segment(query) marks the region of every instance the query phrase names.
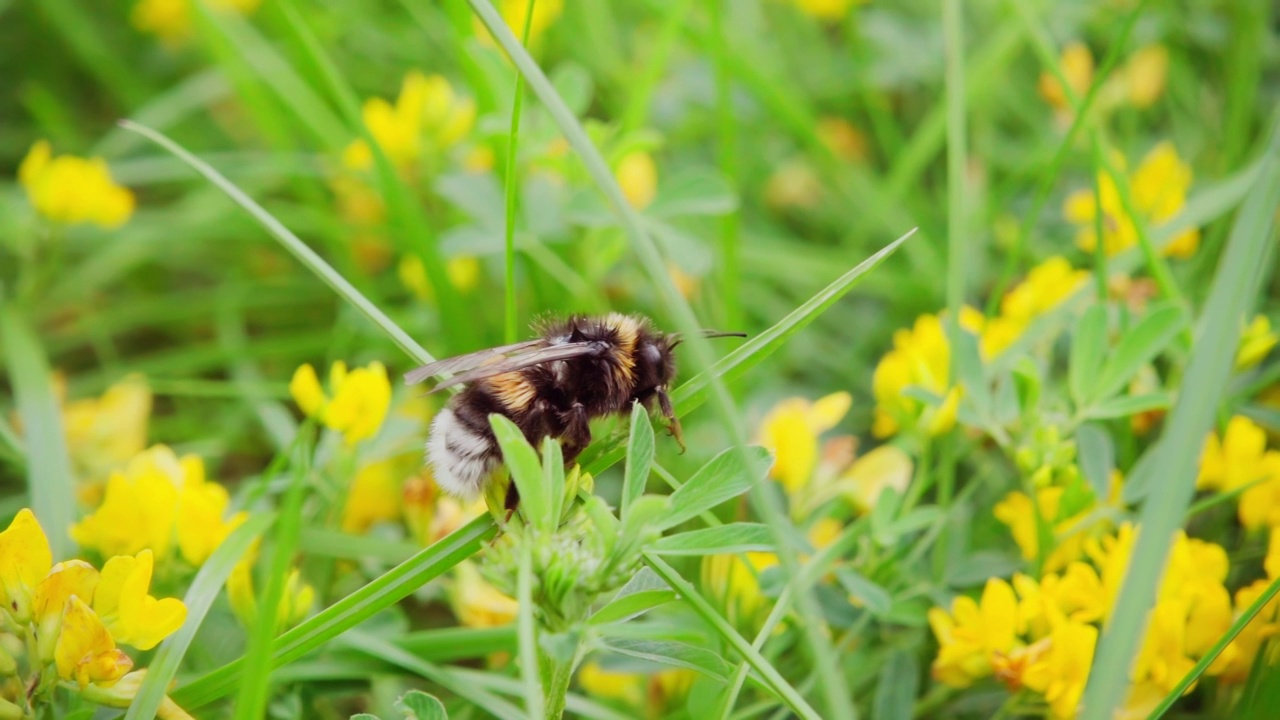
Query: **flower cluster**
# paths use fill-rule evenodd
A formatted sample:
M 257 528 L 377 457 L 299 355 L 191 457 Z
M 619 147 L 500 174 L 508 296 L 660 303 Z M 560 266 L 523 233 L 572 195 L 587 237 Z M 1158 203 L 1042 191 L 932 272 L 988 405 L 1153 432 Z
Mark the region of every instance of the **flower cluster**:
M 192 34 L 192 4 L 200 0 L 139 0 L 132 12 L 131 22 L 138 30 L 156 35 L 169 47 L 175 48 L 186 42 Z M 247 15 L 253 13 L 261 3 L 261 0 L 203 0 L 211 11 Z
M 359 367 L 349 371 L 345 363 L 339 360 L 332 365 L 329 375 L 329 394 L 324 391 L 312 365 L 304 364 L 296 370 L 290 383 L 290 392 L 301 410 L 308 416 L 316 418 L 330 429 L 341 432 L 349 446 L 373 437 L 382 425 L 391 403 L 391 390 L 385 367 L 376 361 L 365 367 Z
M 68 560 L 54 564 L 48 540 L 33 513 L 23 508 L 0 537 L 0 600 L 5 620 L 5 631 L 25 641 L 27 670 L 31 675 L 23 697 L 0 697 L 0 710 L 23 709 L 51 692 L 59 680 L 97 703 L 126 705 L 136 689 L 142 670 L 127 677 L 134 661 L 118 647 L 123 644 L 147 651 L 184 624 L 187 609 L 179 599 L 158 599 L 149 595 L 154 561 L 150 550 L 110 557 L 100 570 L 83 560 Z M 22 669 L 7 649 L 0 653 L 0 673 L 15 677 Z M 168 703 L 165 717 L 186 717 L 176 706 Z M 107 691 L 125 679 L 120 692 Z
M 41 140 L 33 146 L 19 167 L 18 178 L 23 186 L 32 205 L 40 214 L 53 222 L 69 226 L 85 223 L 91 223 L 106 229 L 116 228 L 124 224 L 134 212 L 135 200 L 133 194 L 112 179 L 105 161 L 101 158 L 86 159 L 68 155 L 54 157 L 49 141 Z

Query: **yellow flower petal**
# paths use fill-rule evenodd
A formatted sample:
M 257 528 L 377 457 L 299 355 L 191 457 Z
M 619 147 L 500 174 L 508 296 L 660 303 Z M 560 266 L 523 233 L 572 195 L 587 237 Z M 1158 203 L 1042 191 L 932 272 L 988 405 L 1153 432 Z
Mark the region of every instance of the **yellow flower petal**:
M 175 598 L 157 599 L 148 594 L 153 570 L 153 556 L 149 550 L 144 550 L 135 557 L 123 556 L 112 557 L 103 567 L 97 593 L 94 598 L 94 608 L 117 641 L 145 650 L 150 649 L 179 628 L 185 620 L 187 611 L 182 601 Z
M 100 158 L 86 159 L 68 155 L 52 157 L 52 151 L 47 141 L 38 141 L 19 167 L 19 178 L 33 207 L 42 215 L 55 222 L 70 225 L 91 222 L 109 230 L 123 224 L 134 211 L 134 198 L 132 193 L 112 180 L 106 163 Z
M 841 477 L 839 487 L 844 495 L 861 511 L 865 512 L 875 507 L 880 495 L 885 489 L 892 488 L 900 494 L 904 492 L 913 474 L 913 462 L 908 454 L 895 445 L 882 445 L 859 457 Z
M 7 529 L 0 533 L 0 599 L 6 612 L 19 622 L 30 620 L 35 589 L 50 571 L 52 564 L 52 555 L 48 540 L 33 513 L 28 508 L 22 508 Z
M 627 154 L 617 162 L 615 174 L 626 198 L 635 209 L 642 210 L 651 204 L 656 195 L 658 174 L 657 167 L 649 153 L 641 151 L 634 151 Z
M 290 394 L 306 416 L 317 416 L 322 410 L 327 401 L 325 394 L 320 385 L 315 369 L 311 364 L 307 363 L 296 369 L 289 386 Z
M 97 614 L 77 596 L 72 596 L 67 601 L 55 649 L 55 661 L 59 676 L 66 680 L 73 680 L 82 688 L 92 683 L 108 687 L 126 674 L 133 664 L 128 656 L 118 649 L 111 635 Z

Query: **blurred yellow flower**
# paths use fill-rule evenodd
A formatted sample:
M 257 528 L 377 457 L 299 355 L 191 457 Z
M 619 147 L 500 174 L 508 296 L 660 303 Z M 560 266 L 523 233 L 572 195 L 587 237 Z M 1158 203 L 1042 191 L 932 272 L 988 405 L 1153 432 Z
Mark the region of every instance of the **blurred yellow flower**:
M 646 680 L 644 675 L 638 673 L 614 671 L 603 668 L 598 662 L 588 661 L 582 665 L 578 672 L 578 682 L 581 688 L 594 697 L 620 701 L 631 706 L 638 706 L 645 700 Z
M 1165 88 L 1169 62 L 1167 49 L 1160 45 L 1150 45 L 1142 48 L 1135 52 L 1110 82 L 1120 83 L 1124 89 L 1124 96 L 1128 103 L 1139 110 L 1152 106 L 1161 96 Z
M 139 0 L 131 15 L 132 24 L 139 30 L 157 35 L 167 46 L 176 47 L 189 38 L 192 30 L 192 0 Z M 262 0 L 202 0 L 211 11 L 234 12 L 247 15 L 255 11 Z
M 309 416 L 316 417 L 326 426 L 343 434 L 348 445 L 373 437 L 381 427 L 390 406 L 391 390 L 385 367 L 377 361 L 350 371 L 344 362 L 338 360 L 331 368 L 329 380 L 330 398 L 321 387 L 314 368 L 307 363 L 297 369 L 290 383 L 290 392 L 301 410 Z
M 439 75 L 427 76 L 418 71 L 411 71 L 404 78 L 399 96 L 394 106 L 382 98 L 370 98 L 363 104 L 362 117 L 366 128 L 391 163 L 405 171 L 424 155 L 424 137 L 434 152 L 441 152 L 455 145 L 470 132 L 474 124 L 476 109 L 474 102 L 467 98 L 458 98 L 448 80 Z M 373 153 L 364 138 L 358 138 L 348 145 L 342 156 L 342 165 L 351 170 L 364 171 L 374 167 Z
M 102 503 L 96 510 L 70 529 L 72 537 L 83 547 L 95 550 L 105 557 L 136 554 L 148 548 L 164 562 L 175 544 L 182 558 L 193 566 L 201 565 L 209 555 L 246 516 L 242 512 L 225 518 L 230 499 L 224 487 L 206 479 L 203 462 L 198 456 L 189 455 L 179 458 L 167 446 L 157 445 L 133 457 L 123 471 L 113 472 L 107 482 Z
M 1127 178 L 1135 211 L 1141 215 L 1148 226 L 1158 226 L 1171 220 L 1183 209 L 1192 179 L 1192 170 L 1178 155 L 1172 143 L 1165 141 L 1155 146 L 1143 160 L 1138 169 Z M 1109 174 L 1102 170 L 1098 176 L 1103 218 L 1103 246 L 1107 256 L 1113 256 L 1135 245 L 1138 237 L 1134 219 L 1125 212 L 1116 184 Z M 1085 252 L 1093 252 L 1098 242 L 1094 220 L 1099 211 L 1093 188 L 1073 192 L 1064 202 L 1064 213 L 1069 221 L 1079 226 L 1076 243 Z M 1163 254 L 1179 258 L 1187 258 L 1194 254 L 1199 245 L 1199 229 L 1191 228 L 1181 232 L 1163 249 Z M 1117 157 L 1114 164 L 1121 172 L 1124 168 L 1123 158 Z
M 77 596 L 71 596 L 67 601 L 55 649 L 55 659 L 58 675 L 65 680 L 74 681 L 82 688 L 92 683 L 109 687 L 126 674 L 132 666 L 132 661 L 124 652 L 118 649 L 112 636 L 96 613 Z
M 518 608 L 516 600 L 500 592 L 482 577 L 478 569 L 469 560 L 457 566 L 450 596 L 450 602 L 454 613 L 461 625 L 474 628 L 483 628 L 504 626 L 514 622 Z
M 867 141 L 865 135 L 848 121 L 838 117 L 823 117 L 818 120 L 816 130 L 819 137 L 825 146 L 837 157 L 847 162 L 855 162 L 867 160 Z
M 1070 90 L 1077 102 L 1083 98 L 1093 80 L 1094 62 L 1090 50 L 1082 43 L 1075 41 L 1065 46 L 1059 59 L 1060 68 Z M 1060 81 L 1050 72 L 1044 71 L 1039 75 L 1038 90 L 1041 96 L 1049 105 L 1058 110 L 1070 110 L 1072 105 Z
M 400 517 L 403 497 L 401 484 L 406 474 L 402 457 L 393 457 L 366 465 L 357 474 L 348 492 L 341 525 L 343 532 L 361 534 L 380 522 L 394 521 Z
M 859 512 L 867 512 L 874 508 L 882 492 L 891 488 L 901 495 L 910 483 L 914 471 L 912 459 L 906 452 L 894 445 L 882 445 L 857 458 L 836 482 L 842 493 Z
M 759 443 L 774 454 L 775 462 L 769 473 L 781 483 L 789 495 L 794 496 L 810 482 L 817 466 L 819 450 L 819 435 L 834 427 L 849 412 L 853 398 L 848 392 L 836 392 L 814 402 L 798 397 L 783 400 L 771 409 L 762 421 L 759 433 Z
M 1257 654 L 1269 639 L 1280 636 L 1280 597 L 1269 602 L 1242 630 L 1207 670 L 1207 674 L 1217 677 L 1225 683 L 1241 683 L 1248 679 Z M 1234 598 L 1234 611 L 1230 620 L 1236 620 L 1265 592 L 1271 582 L 1280 577 L 1280 529 L 1271 529 L 1269 547 L 1264 566 L 1267 576 L 1237 591 Z
M 70 560 L 54 565 L 47 576 L 35 587 L 33 614 L 36 630 L 38 657 L 45 662 L 53 661 L 58 636 L 61 628 L 63 612 L 70 597 L 92 598 L 99 583 L 99 573 L 91 564 L 80 560 Z
M 764 200 L 769 207 L 777 210 L 800 209 L 814 209 L 821 203 L 824 190 L 824 185 L 815 172 L 804 160 L 795 159 L 784 162 L 777 167 L 769 177 L 764 190 Z
M 401 283 L 421 301 L 434 301 L 435 296 L 420 255 L 409 254 L 402 257 L 397 267 L 397 273 Z M 481 269 L 479 260 L 471 256 L 457 256 L 448 260 L 446 264 L 446 273 L 451 284 L 464 293 L 475 288 L 479 281 Z
M 544 33 L 560 16 L 563 10 L 564 0 L 495 0 L 494 5 L 518 42 L 523 37 L 526 17 L 529 13 L 529 3 L 534 1 L 533 12 L 529 24 L 528 39 L 529 45 L 534 45 Z M 491 35 L 478 18 L 473 16 L 473 28 L 477 38 L 483 43 L 491 47 L 497 46 Z
M 1062 486 L 1047 486 L 1036 489 L 1036 503 L 1040 516 L 1049 527 L 1054 539 L 1065 536 L 1064 540 L 1053 547 L 1044 562 L 1044 572 L 1054 572 L 1083 555 L 1084 534 L 1072 531 L 1088 517 L 1092 508 L 1091 504 L 1070 517 L 1059 519 L 1060 506 L 1065 490 Z M 1029 497 L 1024 492 L 1012 491 L 993 507 L 995 518 L 1008 527 L 1025 560 L 1032 561 L 1040 557 L 1039 537 L 1036 512 Z
M 53 222 L 70 225 L 89 222 L 106 229 L 116 228 L 124 224 L 133 213 L 135 202 L 132 192 L 112 180 L 106 162 L 101 158 L 86 159 L 68 155 L 53 157 L 50 142 L 41 139 L 31 149 L 19 167 L 18 176 L 33 207 L 42 215 Z
M 763 552 L 748 552 L 741 555 L 712 555 L 704 557 L 702 565 L 702 588 L 721 609 L 726 619 L 737 628 L 753 631 L 758 630 L 771 603 L 761 589 L 759 577 L 766 570 L 779 564 L 775 553 Z
M 1052 717 L 1064 719 L 1074 718 L 1091 668 L 1098 632 L 1093 626 L 1080 623 L 1068 622 L 1054 629 L 1049 636 L 1048 651 L 1031 664 L 1022 678 L 1027 688 L 1043 694 L 1050 707 Z
M 863 4 L 869 0 L 791 0 L 796 7 L 804 13 L 822 21 L 831 22 L 842 20 L 853 6 Z
M 31 617 L 34 593 L 38 584 L 48 575 L 52 566 L 52 553 L 46 536 L 34 515 L 28 508 L 22 508 L 5 531 L 0 532 L 0 604 L 13 620 L 20 623 L 28 621 Z
M 1074 294 L 1089 278 L 1089 271 L 1081 269 L 1074 269 L 1064 257 L 1054 255 L 1032 268 L 1025 279 L 1009 291 L 1001 300 L 1001 315 L 1024 326 L 1041 315 L 1055 308 Z
M 1269 317 L 1263 315 L 1257 315 L 1246 327 L 1242 335 L 1235 359 L 1235 370 L 1247 369 L 1256 365 L 1264 359 L 1267 355 L 1277 344 L 1277 334 L 1272 328 Z
M 1266 432 L 1246 416 L 1237 415 L 1229 419 L 1225 432 L 1220 436 L 1215 432 L 1210 434 L 1206 440 L 1201 458 L 1197 484 L 1197 489 L 1229 492 L 1257 481 L 1269 482 L 1280 478 L 1280 452 L 1266 450 Z
M 152 395 L 144 375 L 131 374 L 111 386 L 99 398 L 87 398 L 65 403 L 62 408 L 63 424 L 69 452 L 83 482 L 103 479 L 109 471 L 119 468 L 146 447 L 147 429 L 152 403 Z
M 135 556 L 116 556 L 108 560 L 103 567 L 93 600 L 93 609 L 116 641 L 147 651 L 181 627 L 186 618 L 187 611 L 183 602 L 175 598 L 156 599 L 149 594 L 154 560 L 151 550 L 144 550 Z
M 658 176 L 657 167 L 650 153 L 642 151 L 631 151 L 618 160 L 615 167 L 615 175 L 626 199 L 636 210 L 642 210 L 650 205 L 656 196 Z
M 234 567 L 226 585 L 228 598 L 234 613 L 245 627 L 253 627 L 257 619 L 258 605 L 252 574 L 257 557 L 257 544 Z M 315 599 L 314 588 L 302 580 L 299 569 L 295 567 L 289 572 L 277 609 L 275 620 L 278 628 L 292 627 L 306 618 Z
M 979 602 L 967 596 L 958 596 L 953 602 L 951 613 L 937 607 L 929 609 L 928 620 L 940 647 L 932 667 L 933 677 L 944 684 L 959 688 L 967 687 L 974 681 L 992 673 L 992 657 L 996 654 L 1007 654 L 1015 650 L 1018 621 L 1018 602 L 1010 583 L 998 578 L 991 578 L 987 582 Z
M 951 385 L 950 349 L 940 316 L 927 314 L 918 317 L 913 328 L 896 330 L 893 337 L 893 348 L 880 360 L 873 374 L 872 389 L 877 403 L 872 431 L 876 437 L 886 437 L 895 434 L 905 427 L 917 427 L 930 436 L 948 432 L 954 425 L 961 392 L 960 387 Z M 909 388 L 918 388 L 941 399 L 938 405 L 930 406 L 906 393 Z

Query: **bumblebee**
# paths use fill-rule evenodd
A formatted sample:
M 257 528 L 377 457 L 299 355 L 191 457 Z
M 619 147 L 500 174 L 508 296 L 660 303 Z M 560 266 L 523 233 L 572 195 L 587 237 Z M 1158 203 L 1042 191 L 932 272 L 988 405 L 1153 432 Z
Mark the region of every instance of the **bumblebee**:
M 426 446 L 426 459 L 439 486 L 450 495 L 473 500 L 503 460 L 487 416 L 495 412 L 512 420 L 536 448 L 545 436 L 561 440 L 565 464 L 572 463 L 591 440 L 590 419 L 628 412 L 635 401 L 652 411 L 655 402 L 683 451 L 681 430 L 668 391 L 677 371 L 673 351 L 682 339 L 680 334 L 657 331 L 646 317 L 613 313 L 603 316 L 572 316 L 539 324 L 535 339 L 437 361 L 405 373 L 405 384 L 416 384 L 440 374 L 454 374 L 431 389 L 431 393 L 459 385 L 466 385 L 433 420 Z M 703 332 L 706 337 L 746 337 L 741 333 Z

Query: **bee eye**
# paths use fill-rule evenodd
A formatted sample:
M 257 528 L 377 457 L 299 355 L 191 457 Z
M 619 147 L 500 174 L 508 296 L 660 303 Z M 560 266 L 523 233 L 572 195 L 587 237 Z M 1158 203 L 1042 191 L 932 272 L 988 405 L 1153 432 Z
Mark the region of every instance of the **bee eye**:
M 653 364 L 658 364 L 661 360 L 661 351 L 653 344 L 646 344 L 643 348 L 642 352 L 645 360 Z

